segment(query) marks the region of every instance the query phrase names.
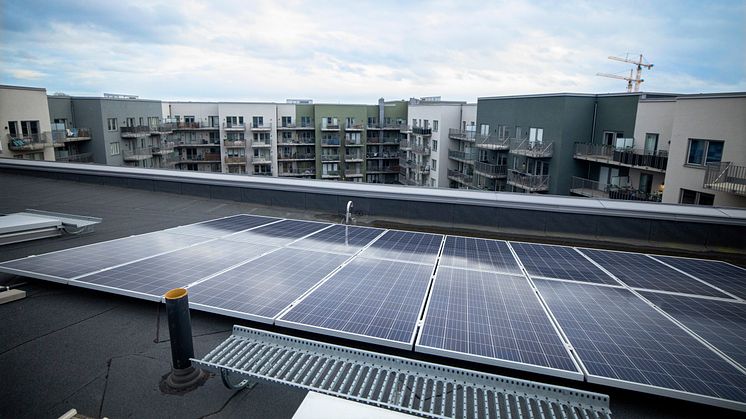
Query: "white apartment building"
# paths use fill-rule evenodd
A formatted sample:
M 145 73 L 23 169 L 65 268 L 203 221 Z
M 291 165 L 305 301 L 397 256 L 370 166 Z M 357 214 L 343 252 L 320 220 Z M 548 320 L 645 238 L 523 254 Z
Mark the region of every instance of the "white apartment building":
M 3 128 L 2 135 L 0 139 L 0 157 L 55 161 L 55 156 L 53 138 L 51 132 L 51 127 L 46 89 L 42 88 L 21 87 L 0 85 L 0 122 Z

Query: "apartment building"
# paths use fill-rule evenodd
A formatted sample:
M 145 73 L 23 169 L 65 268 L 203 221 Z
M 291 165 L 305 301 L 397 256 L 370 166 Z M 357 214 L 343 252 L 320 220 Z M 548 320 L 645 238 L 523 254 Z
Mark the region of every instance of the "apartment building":
M 402 131 L 406 135 L 401 144 L 400 170 L 399 183 L 407 185 L 434 187 L 448 187 L 454 167 L 449 158 L 449 132 L 460 127 L 468 120 L 471 126 L 475 124 L 476 105 L 453 101 L 442 101 L 439 96 L 419 99 L 410 99 L 408 112 L 410 124 Z
M 55 161 L 55 147 L 60 147 L 63 143 L 54 141 L 50 123 L 46 89 L 38 88 L 0 85 L 0 120 L 3 130 L 0 140 L 0 157 Z
M 153 168 L 174 168 L 173 154 L 172 127 L 162 124 L 161 101 L 147 100 L 125 95 L 106 95 L 102 97 L 81 97 L 61 95 L 53 95 L 48 98 L 49 102 L 47 120 L 51 120 L 56 132 L 65 133 L 65 146 L 56 152 L 60 160 L 76 162 L 91 162 L 108 165 Z

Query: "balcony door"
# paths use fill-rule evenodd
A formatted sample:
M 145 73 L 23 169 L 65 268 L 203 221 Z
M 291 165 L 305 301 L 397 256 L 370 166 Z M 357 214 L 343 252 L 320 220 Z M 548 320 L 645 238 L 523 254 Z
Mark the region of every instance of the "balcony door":
M 646 136 L 644 148 L 644 154 L 649 155 L 653 155 L 657 151 L 658 139 L 659 134 L 655 134 L 647 133 Z

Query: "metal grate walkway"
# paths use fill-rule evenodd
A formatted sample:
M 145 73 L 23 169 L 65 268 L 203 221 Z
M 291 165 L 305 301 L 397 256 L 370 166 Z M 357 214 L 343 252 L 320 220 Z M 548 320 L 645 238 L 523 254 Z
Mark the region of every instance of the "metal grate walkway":
M 192 360 L 202 367 L 223 375 L 230 374 L 246 379 L 264 379 L 418 415 L 451 418 L 611 418 L 608 396 L 600 394 L 516 379 L 349 348 L 234 325 L 232 335 L 201 359 Z

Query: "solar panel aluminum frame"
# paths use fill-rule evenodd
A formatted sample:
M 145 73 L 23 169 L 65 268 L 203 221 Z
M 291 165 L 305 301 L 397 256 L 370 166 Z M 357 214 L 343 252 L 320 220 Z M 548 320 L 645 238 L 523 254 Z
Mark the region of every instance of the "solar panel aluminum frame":
M 486 238 L 480 237 L 474 237 L 452 234 L 446 234 L 446 241 L 448 237 L 480 240 L 500 242 L 505 244 L 511 252 L 511 255 L 516 263 L 516 265 L 521 272 L 523 272 L 522 265 L 520 265 L 519 261 L 513 250 L 508 245 L 509 241 L 507 240 Z M 504 271 L 500 271 L 492 269 L 485 269 L 465 268 L 457 266 L 447 265 L 441 265 L 448 268 L 461 269 L 477 271 L 491 272 L 499 274 L 514 275 L 521 275 L 521 273 L 510 272 Z M 438 260 L 438 266 L 441 266 L 439 258 Z
M 577 370 L 576 372 L 569 371 L 548 367 L 490 357 L 445 349 L 426 346 L 421 344 L 422 333 L 418 333 L 414 349 L 417 352 L 457 359 L 467 361 L 525 371 L 547 375 L 579 381 L 584 381 L 585 374 L 583 369 L 570 349 L 567 338 L 559 330 L 553 317 L 542 300 L 535 294 L 537 301 L 547 316 L 547 320 L 564 344 L 565 349 Z M 426 320 L 432 298 L 428 298 L 428 300 L 422 320 L 417 325 L 420 332 Z M 503 273 L 489 272 L 497 274 L 523 278 L 527 279 L 524 275 L 508 274 Z M 437 271 L 435 277 L 431 285 L 431 291 L 437 279 Z M 535 287 L 529 281 L 529 285 L 536 291 Z
M 224 235 L 216 238 L 232 235 L 238 233 L 273 224 L 286 220 L 286 218 L 250 214 L 244 213 L 240 213 L 203 221 L 194 223 L 181 225 L 158 231 L 163 232 L 167 232 L 171 234 L 190 235 L 186 233 L 180 233 L 176 231 L 180 228 L 198 225 L 240 216 L 245 216 L 270 219 L 274 219 L 274 221 L 269 221 L 266 223 L 251 227 L 231 233 L 227 233 Z M 205 237 L 209 240 L 213 238 Z
M 205 238 L 204 240 L 172 250 L 161 252 L 156 254 L 126 262 L 76 276 L 72 278 L 67 278 L 35 272 L 12 268 L 5 267 L 0 264 L 0 272 L 11 274 L 19 275 L 31 278 L 39 279 L 62 284 L 69 284 L 70 281 L 106 270 L 147 259 L 190 247 L 191 246 L 203 244 L 214 239 Z M 55 254 L 74 249 L 79 249 L 99 245 L 105 243 L 109 243 L 132 238 L 158 234 L 164 232 L 163 230 L 157 231 L 123 237 L 115 239 L 78 246 L 45 253 L 38 255 L 32 255 L 3 262 L 1 263 L 6 263 L 29 259 L 46 255 Z
M 281 318 L 294 306 L 310 295 L 327 281 L 332 279 L 333 275 L 331 274 L 316 286 L 286 309 L 287 310 L 276 318 L 275 325 L 315 333 L 346 339 L 379 345 L 394 348 L 408 350 L 413 350 L 415 341 L 418 335 L 422 320 L 422 314 L 428 299 L 438 262 L 442 253 L 446 236 L 442 235 L 441 243 L 439 249 L 425 292 L 418 311 L 418 319 L 412 332 L 411 339 L 407 342 L 402 342 L 350 332 L 343 331 L 317 326 L 310 325 L 284 320 Z M 372 241 L 349 259 L 334 272 L 335 274 L 345 266 L 346 266 L 356 258 L 366 249 L 374 243 L 387 232 L 391 230 L 386 229 L 376 239 Z M 409 263 L 407 262 L 397 261 L 401 263 Z M 415 264 L 424 265 L 421 263 L 413 263 Z
M 586 376 L 586 382 L 598 384 L 673 398 L 746 412 L 746 403 L 739 402 L 690 392 L 619 379 L 590 374 L 583 364 L 583 369 Z M 589 258 L 589 260 L 613 278 L 623 284 L 623 286 L 613 288 L 622 288 L 630 292 L 635 296 L 692 337 L 706 348 L 746 375 L 746 370 L 739 364 L 729 358 L 707 341 L 703 339 L 680 322 L 648 300 L 634 289 L 626 285 L 596 262 Z M 583 286 L 605 286 L 601 284 L 584 283 Z M 561 324 L 556 323 L 565 337 Z M 582 364 L 582 357 L 578 353 L 578 361 Z M 585 258 L 589 256 L 583 254 Z M 550 281 L 553 279 L 544 279 Z
M 671 256 L 652 254 L 644 254 L 662 264 L 663 264 L 705 284 L 729 296 L 738 301 L 746 302 L 746 300 L 720 288 L 708 282 L 685 271 L 667 263 L 663 260 L 657 258 L 658 256 L 663 257 L 671 257 Z M 746 271 L 746 269 L 740 266 L 735 265 L 726 261 L 709 259 L 686 257 L 682 257 L 676 256 L 676 258 L 694 260 L 709 262 L 721 262 L 737 269 Z M 687 296 L 692 294 L 681 294 Z M 656 290 L 646 290 L 647 291 L 658 291 Z M 704 298 L 708 296 L 700 296 Z

